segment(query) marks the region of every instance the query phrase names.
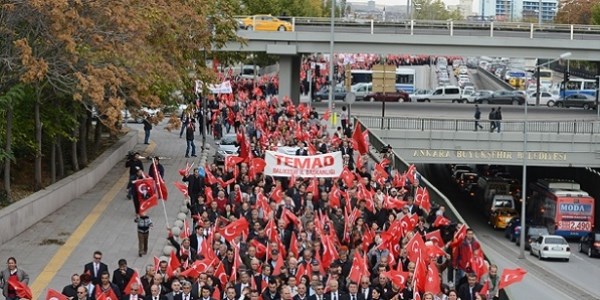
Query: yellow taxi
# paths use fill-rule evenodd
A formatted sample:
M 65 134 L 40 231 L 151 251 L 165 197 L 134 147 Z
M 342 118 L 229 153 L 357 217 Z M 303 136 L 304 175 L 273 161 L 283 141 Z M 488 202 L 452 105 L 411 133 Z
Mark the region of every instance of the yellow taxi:
M 292 24 L 286 21 L 283 21 L 277 18 L 270 15 L 256 15 L 247 17 L 242 20 L 244 26 L 246 30 L 267 31 L 292 31 Z
M 490 216 L 490 220 L 489 223 L 491 224 L 494 229 L 505 229 L 507 225 L 513 217 L 517 216 L 519 215 L 517 211 L 515 209 L 511 208 L 499 208 L 495 210 L 494 210 Z

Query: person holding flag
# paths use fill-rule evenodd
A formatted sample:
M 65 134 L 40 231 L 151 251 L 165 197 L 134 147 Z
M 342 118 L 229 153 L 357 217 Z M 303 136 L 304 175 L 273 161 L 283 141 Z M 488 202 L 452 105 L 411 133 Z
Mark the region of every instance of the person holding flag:
M 9 281 L 17 282 L 23 285 L 27 286 L 29 282 L 29 276 L 26 272 L 21 269 L 17 268 L 17 260 L 13 257 L 9 257 L 7 260 L 7 268 L 0 272 L 0 287 L 3 291 L 3 296 L 8 300 L 14 300 L 19 299 L 18 292 L 14 284 L 10 284 Z

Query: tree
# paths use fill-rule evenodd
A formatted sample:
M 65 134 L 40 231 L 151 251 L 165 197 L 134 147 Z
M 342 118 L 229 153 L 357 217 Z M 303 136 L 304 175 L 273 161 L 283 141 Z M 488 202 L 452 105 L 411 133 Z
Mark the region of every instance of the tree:
M 462 16 L 459 10 L 455 10 L 451 11 L 447 9 L 444 3 L 440 0 L 415 0 L 415 7 L 421 8 L 415 11 L 415 19 L 434 20 L 461 20 Z
M 592 24 L 592 8 L 600 2 L 600 0 L 586 0 L 582 1 L 578 0 L 569 0 L 567 1 L 561 1 L 560 6 L 555 18 L 555 22 L 561 24 Z

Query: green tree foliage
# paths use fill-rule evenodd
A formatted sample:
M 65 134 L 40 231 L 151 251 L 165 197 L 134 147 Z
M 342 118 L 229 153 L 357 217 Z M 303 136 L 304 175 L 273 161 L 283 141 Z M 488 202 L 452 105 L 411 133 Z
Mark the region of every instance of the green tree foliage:
M 432 20 L 461 20 L 462 16 L 459 10 L 448 10 L 445 5 L 443 1 L 439 0 L 415 0 L 415 7 L 420 8 L 415 11 L 415 19 Z
M 600 0 L 567 0 L 565 1 L 561 1 L 560 6 L 555 18 L 555 22 L 561 24 L 593 24 L 594 15 L 593 7 L 599 4 Z M 600 23 L 594 23 L 595 24 L 600 24 Z

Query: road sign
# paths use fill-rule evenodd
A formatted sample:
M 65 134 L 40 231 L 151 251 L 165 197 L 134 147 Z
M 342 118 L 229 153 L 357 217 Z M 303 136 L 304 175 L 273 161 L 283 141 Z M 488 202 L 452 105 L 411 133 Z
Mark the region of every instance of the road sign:
M 396 65 L 374 65 L 372 71 L 373 84 L 372 88 L 373 92 L 380 93 L 391 93 L 396 92 L 396 88 L 395 84 L 396 78 Z
M 356 98 L 355 94 L 352 92 L 348 92 L 345 97 L 345 103 L 349 104 L 353 104 L 355 102 Z

